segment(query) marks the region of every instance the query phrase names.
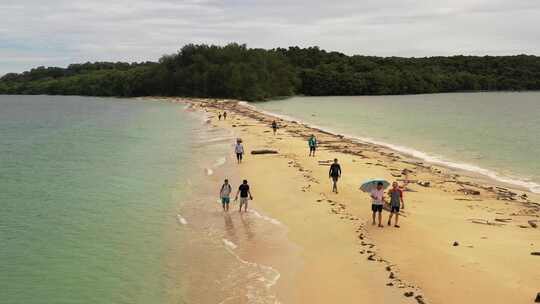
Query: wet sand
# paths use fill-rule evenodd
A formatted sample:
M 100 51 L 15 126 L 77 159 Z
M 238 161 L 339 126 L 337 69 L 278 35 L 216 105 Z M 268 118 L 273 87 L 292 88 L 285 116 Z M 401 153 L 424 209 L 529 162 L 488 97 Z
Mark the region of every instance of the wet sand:
M 540 229 L 533 227 L 540 224 L 540 196 L 525 191 L 513 189 L 468 174 L 424 163 L 380 146 L 358 142 L 295 122 L 275 118 L 233 101 L 225 102 L 192 99 L 175 101 L 190 103 L 194 109 L 214 113 L 225 110 L 230 114 L 226 121 L 217 121 L 217 115 L 208 123 L 232 130 L 243 139 L 246 152 L 245 160 L 238 168 L 240 176 L 249 180 L 255 197 L 251 205 L 283 223 L 287 228 L 289 240 L 300 248 L 302 263 L 288 269 L 278 269 L 287 278 L 278 281 L 275 287 L 278 297 L 284 303 L 532 303 L 540 289 L 540 257 L 530 253 L 540 251 Z M 383 213 L 384 228 L 372 227 L 369 195 L 357 190 L 361 181 L 375 177 L 384 178 L 391 181 L 408 182 L 404 196 L 406 207 L 400 220 L 401 228 L 386 227 L 387 212 Z M 343 170 L 339 194 L 332 193 L 328 172 L 329 161 L 338 158 Z M 319 146 L 316 157 L 308 157 L 307 137 L 311 134 L 317 135 Z M 278 154 L 251 155 L 250 151 L 260 149 L 277 150 Z M 272 135 L 270 124 L 275 119 L 280 127 L 276 136 Z M 280 259 L 268 252 L 268 261 Z

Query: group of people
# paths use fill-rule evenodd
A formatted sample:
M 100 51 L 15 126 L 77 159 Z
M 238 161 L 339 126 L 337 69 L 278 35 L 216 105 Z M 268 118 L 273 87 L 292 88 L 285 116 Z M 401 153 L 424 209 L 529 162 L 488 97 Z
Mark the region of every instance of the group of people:
M 227 117 L 227 113 L 226 111 L 222 112 L 224 113 L 218 112 L 218 120 L 221 120 L 222 116 L 225 121 Z
M 376 216 L 378 213 L 378 226 L 382 228 L 382 212 L 384 204 L 387 203 L 389 204 L 390 212 L 387 224 L 390 227 L 392 223 L 392 218 L 395 214 L 394 227 L 399 228 L 398 222 L 400 210 L 405 208 L 405 205 L 403 197 L 403 192 L 400 188 L 397 182 L 393 182 L 392 186 L 388 192 L 388 196 L 390 197 L 390 202 L 387 202 L 384 190 L 384 186 L 382 182 L 378 182 L 376 188 L 371 191 L 370 195 L 372 199 L 372 225 L 376 225 Z
M 239 187 L 235 196 L 235 201 L 237 201 L 240 195 L 239 208 L 239 212 L 242 212 L 242 207 L 244 207 L 244 212 L 247 212 L 248 205 L 248 201 L 253 199 L 252 193 L 251 195 L 250 187 L 247 180 L 243 180 L 242 184 Z M 219 193 L 223 209 L 225 212 L 229 211 L 230 197 L 231 192 L 232 194 L 232 187 L 229 183 L 228 179 L 225 179 Z
M 376 219 L 378 218 L 378 226 L 383 228 L 382 221 L 382 212 L 384 204 L 388 204 L 390 213 L 387 223 L 390 227 L 394 216 L 394 227 L 399 228 L 398 224 L 400 209 L 404 209 L 403 192 L 397 182 L 393 182 L 391 187 L 387 194 L 391 201 L 387 202 L 383 182 L 378 182 L 375 189 L 371 189 L 370 196 L 372 200 L 371 208 L 372 212 L 372 225 L 377 225 Z M 240 194 L 240 206 L 239 211 L 242 212 L 242 206 L 247 213 L 248 200 L 253 198 L 251 194 L 247 179 L 243 181 L 236 194 L 235 201 Z M 329 171 L 329 177 L 332 181 L 332 192 L 338 194 L 338 182 L 342 174 L 342 170 L 337 157 L 330 166 Z M 226 178 L 220 190 L 220 196 L 224 212 L 229 210 L 230 196 L 233 189 Z M 318 141 L 312 133 L 308 139 L 309 156 L 314 158 L 318 145 Z M 241 139 L 237 139 L 235 147 L 235 152 L 238 164 L 242 162 L 244 151 Z M 278 127 L 275 119 L 271 125 L 274 135 L 276 134 Z M 226 112 L 224 112 L 222 117 L 226 118 Z M 221 113 L 217 116 L 221 119 Z
M 388 204 L 390 213 L 387 224 L 391 227 L 392 217 L 395 216 L 394 223 L 394 227 L 401 228 L 398 224 L 400 210 L 405 208 L 403 197 L 403 192 L 397 182 L 393 182 L 391 188 L 388 192 L 388 195 L 391 201 L 387 202 L 384 190 L 384 185 L 382 182 L 378 182 L 376 188 L 369 193 L 372 200 L 371 211 L 372 209 L 372 225 L 376 225 L 376 218 L 378 213 L 378 226 L 382 228 L 382 212 L 384 204 Z M 332 192 L 338 194 L 337 183 L 341 176 L 341 167 L 336 157 L 331 165 L 329 171 L 329 176 L 332 180 Z

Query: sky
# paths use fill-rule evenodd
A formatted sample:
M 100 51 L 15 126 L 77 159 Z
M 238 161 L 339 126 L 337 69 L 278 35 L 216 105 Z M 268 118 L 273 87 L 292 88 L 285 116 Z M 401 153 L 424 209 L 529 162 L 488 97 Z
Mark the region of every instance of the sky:
M 173 54 L 187 43 L 226 44 L 230 42 L 246 43 L 248 47 L 267 48 L 295 46 L 315 46 L 348 54 L 416 57 L 448 55 L 503 55 L 526 54 L 540 55 L 540 0 L 346 0 L 342 1 L 302 0 L 132 0 L 128 1 L 84 0 L 0 0 L 0 75 L 10 72 L 21 72 L 37 66 L 66 66 L 71 63 L 94 61 L 156 61 L 164 54 Z

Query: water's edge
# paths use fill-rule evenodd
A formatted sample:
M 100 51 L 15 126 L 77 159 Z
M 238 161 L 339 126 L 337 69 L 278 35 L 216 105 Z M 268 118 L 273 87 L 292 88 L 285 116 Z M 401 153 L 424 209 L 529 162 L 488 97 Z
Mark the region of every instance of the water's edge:
M 450 169 L 467 172 L 483 177 L 493 181 L 498 184 L 502 184 L 521 189 L 527 190 L 534 193 L 540 193 L 540 184 L 518 177 L 502 175 L 494 170 L 488 169 L 472 164 L 452 161 L 440 156 L 431 155 L 428 153 L 412 148 L 385 142 L 375 139 L 367 137 L 362 137 L 343 133 L 335 130 L 329 127 L 317 125 L 298 118 L 293 116 L 276 113 L 258 108 L 257 106 L 244 101 L 238 103 L 263 114 L 278 118 L 287 121 L 294 121 L 312 128 L 321 130 L 334 135 L 339 135 L 351 140 L 361 143 L 365 143 L 387 148 L 396 152 L 430 164 L 437 165 Z

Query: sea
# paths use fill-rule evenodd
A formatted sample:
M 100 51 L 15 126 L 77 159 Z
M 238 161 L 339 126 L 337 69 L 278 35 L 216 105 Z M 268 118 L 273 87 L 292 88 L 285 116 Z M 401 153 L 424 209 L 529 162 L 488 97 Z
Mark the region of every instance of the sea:
M 476 93 L 458 93 L 391 96 L 300 97 L 256 103 L 255 108 L 286 119 L 297 121 L 365 142 L 379 144 L 430 163 L 466 171 L 509 185 L 540 193 L 540 98 L 540 92 L 480 92 Z
M 295 249 L 286 242 L 286 226 L 252 208 L 248 214 L 239 214 L 234 203 L 229 213 L 224 213 L 218 200 L 219 189 L 224 178 L 229 178 L 233 188 L 238 187 L 241 178 L 231 157 L 235 135 L 213 126 L 206 114 L 193 111 L 186 104 L 150 99 L 127 99 L 66 96 L 22 96 L 0 96 L 0 303 L 13 304 L 54 303 L 131 303 L 280 303 L 280 297 L 275 286 L 281 278 L 280 270 L 260 253 L 271 249 L 278 250 L 285 256 Z

